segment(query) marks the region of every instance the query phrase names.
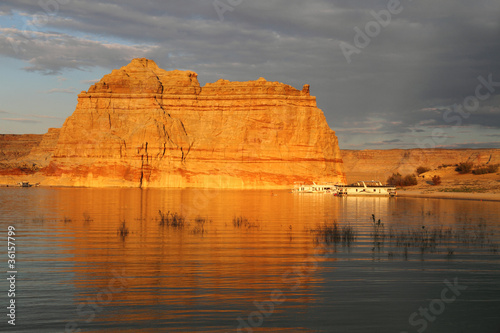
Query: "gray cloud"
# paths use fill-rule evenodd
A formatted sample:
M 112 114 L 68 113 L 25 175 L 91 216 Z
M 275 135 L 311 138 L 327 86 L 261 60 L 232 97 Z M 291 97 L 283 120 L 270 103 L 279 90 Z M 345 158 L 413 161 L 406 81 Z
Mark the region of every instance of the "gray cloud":
M 47 119 L 63 119 L 65 118 L 55 116 L 41 115 L 29 115 L 29 116 L 38 118 Z
M 91 86 L 90 85 L 96 84 L 95 83 L 100 81 L 100 79 L 94 79 L 90 80 L 82 80 L 81 83 Z
M 28 71 L 36 71 L 48 74 L 60 74 L 62 70 L 67 68 L 80 70 L 90 67 L 98 66 L 105 67 L 113 67 L 113 58 L 118 62 L 125 62 L 139 56 L 147 56 L 149 50 L 156 48 L 153 46 L 131 46 L 114 43 L 108 43 L 95 41 L 76 37 L 61 33 L 55 33 L 35 32 L 28 35 L 17 29 L 11 28 L 0 28 L 0 49 L 3 54 L 8 56 L 14 54 L 18 58 L 25 60 L 29 64 L 24 68 Z
M 480 142 L 464 143 L 460 143 L 449 145 L 441 145 L 436 148 L 453 149 L 464 149 L 491 148 L 498 148 L 500 145 L 500 141 L 494 141 L 490 142 Z
M 224 22 L 220 21 L 211 1 L 188 0 L 163 2 L 126 0 L 122 1 L 72 0 L 69 4 L 60 6 L 48 15 L 44 25 L 27 38 L 22 32 L 11 28 L 3 28 L 0 37 L 0 55 L 27 61 L 26 70 L 55 75 L 69 68 L 80 70 L 96 66 L 112 69 L 125 65 L 133 57 L 146 57 L 154 59 L 160 67 L 167 69 L 189 69 L 198 72 L 201 83 L 212 82 L 222 77 L 230 80 L 247 81 L 263 76 L 269 80 L 284 82 L 298 88 L 307 83 L 311 84 L 311 93 L 317 97 L 318 104 L 342 141 L 365 135 L 426 135 L 427 129 L 454 126 L 442 118 L 445 111 L 455 103 L 462 103 L 465 97 L 474 94 L 478 76 L 492 74 L 496 81 L 500 81 L 500 44 L 498 40 L 500 29 L 500 6 L 497 0 L 479 0 L 401 1 L 403 9 L 360 53 L 352 55 L 352 62 L 348 64 L 340 48 L 340 42 L 354 44 L 355 26 L 363 30 L 367 23 L 374 20 L 371 11 L 379 12 L 387 7 L 388 0 L 376 0 L 368 2 L 312 0 L 243 1 L 231 11 L 224 13 Z M 464 124 L 500 128 L 499 112 L 490 109 L 499 103 L 499 87 L 474 115 L 462 120 Z M 25 12 L 28 24 L 37 12 L 45 13 L 38 3 L 28 0 L 5 0 L 0 6 L 1 13 Z M 390 141 L 395 138 L 388 138 L 379 141 Z
M 77 90 L 76 92 L 75 88 L 53 88 L 43 92 L 47 94 L 59 93 L 76 94 Z
M 40 123 L 40 121 L 27 118 L 0 118 L 1 119 L 7 121 L 23 123 Z

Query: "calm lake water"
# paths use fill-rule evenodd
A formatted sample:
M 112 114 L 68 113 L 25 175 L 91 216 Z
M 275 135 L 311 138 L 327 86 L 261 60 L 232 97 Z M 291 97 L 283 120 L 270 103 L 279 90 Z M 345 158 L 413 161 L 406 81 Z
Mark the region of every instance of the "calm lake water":
M 286 191 L 244 191 L 131 189 L 17 188 L 0 188 L 0 222 L 2 253 L 7 254 L 7 232 L 9 225 L 16 228 L 16 326 L 9 326 L 7 314 L 9 284 L 5 277 L 1 281 L 2 320 L 0 331 L 19 332 L 378 332 L 500 332 L 500 204 L 495 202 L 402 198 L 340 198 L 325 194 L 293 194 Z M 163 214 L 176 212 L 186 217 L 183 227 L 161 222 L 160 209 Z M 332 227 L 337 220 L 339 230 L 330 232 L 331 240 L 325 244 L 324 223 Z M 6 255 L 2 255 L 4 272 L 8 271 Z M 232 222 L 236 217 L 242 217 L 238 226 Z M 348 238 L 348 230 L 355 233 L 355 239 Z

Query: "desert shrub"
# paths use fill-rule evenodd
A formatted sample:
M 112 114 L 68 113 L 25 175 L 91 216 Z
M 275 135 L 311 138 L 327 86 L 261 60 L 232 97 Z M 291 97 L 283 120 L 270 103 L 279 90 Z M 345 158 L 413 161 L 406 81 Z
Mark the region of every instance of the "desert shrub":
M 417 185 L 417 179 L 415 175 L 413 174 L 409 174 L 411 175 L 407 175 L 404 177 L 402 186 L 410 186 Z
M 490 173 L 494 173 L 498 171 L 498 164 L 494 164 L 492 165 L 478 167 L 472 171 L 473 174 L 478 175 Z
M 473 165 L 473 163 L 471 162 L 461 162 L 463 163 L 459 163 L 455 170 L 456 171 L 457 171 L 461 174 L 463 174 L 470 173 L 472 169 Z
M 419 175 L 428 171 L 430 171 L 430 168 L 422 166 L 419 166 L 416 170 L 417 175 Z
M 401 186 L 402 182 L 402 175 L 399 173 L 393 173 L 387 180 L 387 184 L 394 186 Z
M 404 176 L 404 177 L 399 173 L 393 173 L 387 180 L 387 184 L 394 186 L 408 186 L 417 185 L 417 180 L 416 176 L 412 174 Z
M 441 184 L 441 180 L 440 176 L 434 175 L 431 180 L 432 180 L 433 185 L 439 185 Z
M 489 165 L 488 168 L 488 173 L 496 173 L 498 171 L 499 167 L 499 165 L 497 164 L 492 164 L 494 165 Z
M 486 167 L 481 167 L 477 168 L 471 171 L 475 175 L 487 174 L 488 172 L 488 168 Z

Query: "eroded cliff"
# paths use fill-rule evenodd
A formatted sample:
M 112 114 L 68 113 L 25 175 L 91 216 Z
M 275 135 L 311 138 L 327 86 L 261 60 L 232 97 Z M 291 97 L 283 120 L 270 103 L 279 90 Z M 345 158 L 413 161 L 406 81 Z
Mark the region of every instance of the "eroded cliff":
M 149 59 L 134 59 L 131 63 L 105 76 L 87 91 L 79 94 L 76 110 L 65 122 L 59 133 L 44 136 L 46 145 L 31 152 L 46 166 L 38 173 L 39 181 L 47 185 L 94 186 L 257 188 L 289 187 L 296 182 L 341 182 L 345 180 L 337 138 L 329 127 L 321 110 L 317 108 L 315 97 L 310 96 L 307 84 L 301 91 L 279 82 L 269 82 L 262 78 L 256 81 L 240 82 L 219 81 L 200 87 L 196 73 L 189 71 L 164 71 Z M 57 134 L 58 138 L 53 149 L 49 145 Z
M 492 164 L 500 164 L 500 149 L 411 149 L 407 150 L 397 149 L 389 150 L 342 150 L 342 154 L 348 182 L 354 182 L 360 180 L 379 180 L 385 182 L 389 176 L 393 173 L 399 172 L 403 175 L 415 173 L 417 168 L 421 166 L 433 169 L 443 165 L 454 165 L 464 162 L 471 162 L 475 165 Z

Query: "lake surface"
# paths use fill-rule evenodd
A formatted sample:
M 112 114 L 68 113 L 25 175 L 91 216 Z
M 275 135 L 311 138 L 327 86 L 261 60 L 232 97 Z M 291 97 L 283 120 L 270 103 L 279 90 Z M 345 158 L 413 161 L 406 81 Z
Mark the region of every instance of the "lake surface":
M 9 283 L 4 277 L 0 282 L 3 316 L 0 331 L 19 332 L 377 332 L 500 332 L 500 204 L 496 202 L 406 198 L 340 198 L 325 194 L 293 194 L 286 191 L 266 191 L 125 189 L 31 188 L 0 188 L 0 224 L 4 271 L 7 272 L 7 232 L 9 225 L 16 228 L 16 326 L 9 326 L 7 314 Z M 184 224 L 171 221 L 174 212 L 185 217 Z

